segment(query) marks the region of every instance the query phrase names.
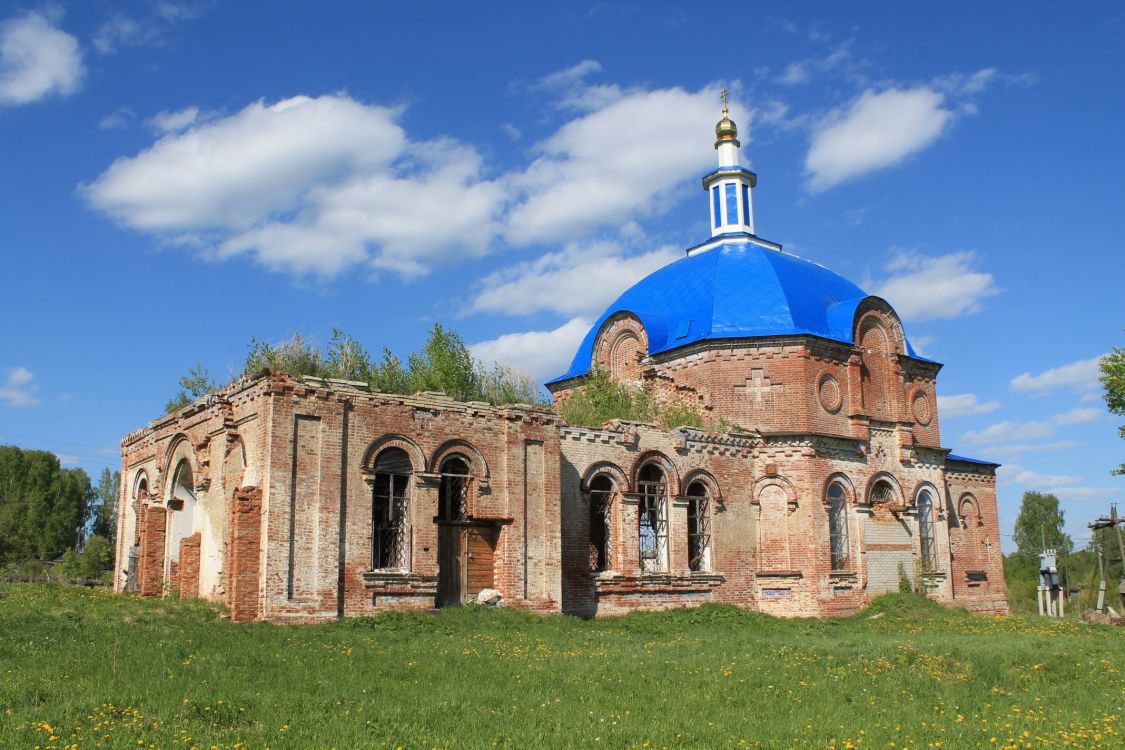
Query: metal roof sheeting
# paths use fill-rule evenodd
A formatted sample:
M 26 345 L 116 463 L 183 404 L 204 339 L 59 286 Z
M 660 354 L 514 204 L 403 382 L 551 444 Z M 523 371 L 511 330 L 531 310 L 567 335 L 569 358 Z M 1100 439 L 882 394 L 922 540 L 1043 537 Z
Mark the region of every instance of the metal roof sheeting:
M 808 334 L 853 345 L 853 321 L 856 308 L 869 295 L 850 281 L 818 264 L 746 241 L 734 241 L 682 258 L 652 273 L 622 294 L 598 319 L 583 340 L 567 372 L 549 382 L 553 383 L 587 374 L 591 368 L 594 342 L 605 321 L 617 313 L 631 313 L 639 319 L 647 332 L 650 356 L 708 339 L 723 339 Z M 908 341 L 907 353 L 916 356 Z

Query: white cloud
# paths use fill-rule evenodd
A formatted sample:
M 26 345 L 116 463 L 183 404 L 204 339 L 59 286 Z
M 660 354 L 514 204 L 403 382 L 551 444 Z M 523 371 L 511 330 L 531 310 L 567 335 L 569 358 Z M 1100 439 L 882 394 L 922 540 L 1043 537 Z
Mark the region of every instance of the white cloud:
M 194 108 L 168 115 L 163 125 L 181 127 L 195 116 L 185 132 L 168 134 L 137 156 L 119 159 L 92 183 L 79 188 L 90 204 L 127 226 L 152 232 L 168 241 L 202 247 L 207 256 L 221 258 L 248 252 L 267 267 L 299 273 L 333 274 L 361 261 L 407 273 L 423 273 L 426 260 L 468 250 L 471 254 L 485 251 L 494 234 L 493 215 L 502 205 L 504 194 L 498 183 L 481 180 L 483 165 L 475 150 L 452 141 L 410 142 L 396 120 L 399 110 L 362 104 L 343 95 L 296 97 L 273 104 L 255 103 L 230 116 L 199 124 Z
M 1078 407 L 1064 413 L 1059 414 L 1054 417 L 1054 421 L 1056 425 L 1069 425 L 1089 423 L 1095 421 L 1103 416 L 1104 412 L 1096 408 L 1086 408 Z
M 1070 500 L 1102 499 L 1121 492 L 1121 488 L 1099 488 L 1074 486 L 1076 487 L 1060 487 L 1053 490 L 1053 493 L 1061 499 Z
M 38 387 L 33 381 L 33 374 L 24 367 L 17 367 L 8 370 L 7 376 L 0 384 L 0 401 L 9 407 L 20 408 L 34 406 L 41 402 L 34 394 Z
M 602 65 L 596 60 L 586 59 L 568 68 L 550 74 L 540 79 L 529 87 L 534 91 L 542 91 L 554 96 L 554 106 L 560 109 L 567 109 L 588 112 L 600 109 L 622 96 L 622 88 L 613 84 L 588 84 L 585 79 L 589 76 L 602 71 Z
M 1051 475 L 1043 474 L 1033 471 L 1025 470 L 1017 473 L 1013 479 L 1014 483 L 1026 487 L 1058 487 L 1066 485 L 1072 485 L 1082 481 L 1080 477 L 1060 475 Z
M 157 113 L 147 120 L 146 124 L 161 133 L 174 133 L 184 130 L 197 122 L 200 116 L 200 109 L 196 106 L 189 106 L 179 110 L 173 111 L 165 110 Z
M 969 431 L 963 434 L 960 442 L 967 445 L 976 444 L 989 444 L 1005 442 L 1016 440 L 1028 440 L 1043 439 L 1049 437 L 1053 431 L 1050 423 L 1045 421 L 1031 421 L 1020 423 L 1009 421 L 1003 421 L 989 426 L 980 431 Z
M 914 321 L 940 318 L 951 318 L 978 311 L 982 300 L 1001 291 L 995 286 L 992 274 L 973 269 L 974 254 L 970 252 L 955 252 L 940 256 L 924 256 L 913 253 L 899 253 L 885 268 L 890 274 L 884 281 L 875 283 L 874 294 L 885 298 L 903 318 Z
M 699 135 L 711 131 L 717 116 L 718 88 L 706 88 L 695 93 L 676 88 L 624 93 L 598 109 L 566 123 L 555 134 L 538 145 L 539 157 L 524 171 L 511 177 L 518 201 L 508 215 L 505 236 L 517 246 L 548 240 L 568 241 L 602 226 L 619 226 L 636 217 L 658 213 L 667 207 L 667 197 L 677 188 L 686 188 L 689 176 L 696 176 L 714 160 L 713 143 Z M 741 124 L 743 142 L 748 141 L 749 118 L 736 110 L 732 115 Z
M 126 126 L 133 119 L 134 115 L 133 111 L 128 107 L 121 107 L 111 113 L 102 117 L 99 123 L 99 128 L 104 130 L 121 128 Z
M 991 447 L 990 450 L 996 453 L 1013 456 L 1033 452 L 1043 452 L 1068 449 L 1078 447 L 1081 443 L 1071 440 L 1064 440 L 1045 443 L 1021 443 L 1005 445 L 999 445 Z
M 473 344 L 469 347 L 475 357 L 487 363 L 496 362 L 515 366 L 545 379 L 560 375 L 566 370 L 578 346 L 592 324 L 591 320 L 579 317 L 572 319 L 555 329 L 546 331 L 535 331 L 506 334 L 494 339 Z
M 24 104 L 40 100 L 54 94 L 66 96 L 78 90 L 85 72 L 77 39 L 52 25 L 52 20 L 40 13 L 33 12 L 11 18 L 0 24 L 0 106 Z
M 837 46 L 826 55 L 821 57 L 810 58 L 789 63 L 777 79 L 778 83 L 785 85 L 798 85 L 806 83 L 811 79 L 814 72 L 822 73 L 830 71 L 842 64 L 850 62 L 852 58 L 850 44 L 846 43 Z
M 79 456 L 73 454 L 61 453 L 52 451 L 62 466 L 76 466 L 80 464 L 81 460 Z
M 158 31 L 156 27 L 148 23 L 143 23 L 132 18 L 118 14 L 101 25 L 97 30 L 93 38 L 93 46 L 100 54 L 112 54 L 122 47 L 127 46 L 132 46 L 149 42 L 156 38 Z
M 954 112 L 944 107 L 945 95 L 927 86 L 909 89 L 867 90 L 850 105 L 833 112 L 814 130 L 805 163 L 810 192 L 819 192 L 876 170 L 892 166 L 933 144 L 954 118 Z
M 947 396 L 938 396 L 938 412 L 942 418 L 950 418 L 983 414 L 993 411 L 1000 407 L 1000 403 L 995 401 L 980 402 L 975 394 L 960 394 Z
M 248 228 L 272 213 L 292 210 L 297 200 L 322 181 L 354 167 L 383 169 L 404 149 L 405 135 L 394 121 L 395 110 L 364 105 L 342 96 L 326 96 L 318 98 L 297 97 L 269 105 L 254 103 L 235 115 L 162 139 L 135 157 L 118 159 L 91 184 L 80 188 L 92 205 L 133 228 L 168 232 Z
M 550 311 L 572 316 L 580 315 L 592 317 L 599 313 L 623 291 L 648 274 L 682 256 L 682 250 L 669 246 L 638 255 L 626 256 L 621 246 L 613 242 L 599 241 L 586 244 L 571 244 L 562 250 L 490 275 L 481 282 L 483 287 L 472 303 L 471 311 L 523 315 L 543 311 Z
M 1012 379 L 1010 383 L 1011 390 L 1018 392 L 1040 393 L 1062 388 L 1081 390 L 1097 387 L 1099 373 L 1098 364 L 1101 357 L 1099 356 L 1065 365 L 1037 374 L 1026 372 Z

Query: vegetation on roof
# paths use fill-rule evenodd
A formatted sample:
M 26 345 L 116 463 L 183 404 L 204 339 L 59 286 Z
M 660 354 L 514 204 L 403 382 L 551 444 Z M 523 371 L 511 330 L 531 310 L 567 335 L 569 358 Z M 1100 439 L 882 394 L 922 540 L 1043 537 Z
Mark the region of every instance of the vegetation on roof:
M 667 430 L 685 427 L 727 432 L 734 426 L 724 420 L 714 421 L 705 420 L 698 411 L 680 400 L 669 404 L 661 404 L 652 392 L 638 386 L 613 380 L 606 370 L 594 367 L 589 374 L 557 408 L 566 423 L 575 426 L 600 427 L 613 420 L 641 422 L 656 424 Z
M 410 394 L 422 391 L 441 391 L 457 401 L 481 401 L 496 405 L 520 403 L 543 405 L 545 401 L 534 376 L 501 363 L 489 367 L 474 357 L 457 332 L 435 322 L 423 347 L 403 361 L 387 348 L 383 348 L 381 358 L 375 359 L 361 343 L 339 329 L 334 329 L 327 347 L 321 347 L 308 338 L 295 334 L 286 341 L 274 344 L 252 338 L 247 357 L 239 377 L 255 377 L 263 372 L 284 373 L 296 378 L 308 376 L 363 382 L 384 393 Z M 206 369 L 198 365 L 181 378 L 179 393 L 166 406 L 166 413 L 175 412 L 218 388 Z

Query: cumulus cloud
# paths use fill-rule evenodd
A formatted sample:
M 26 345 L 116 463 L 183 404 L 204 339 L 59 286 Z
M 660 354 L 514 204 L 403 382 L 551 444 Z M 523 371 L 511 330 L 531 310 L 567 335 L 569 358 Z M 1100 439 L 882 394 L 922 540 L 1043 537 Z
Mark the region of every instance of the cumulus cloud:
M 1053 490 L 1053 493 L 1063 500 L 1075 500 L 1100 499 L 1105 498 L 1120 492 L 1120 488 L 1104 488 L 1075 486 L 1073 487 L 1060 487 Z
M 5 378 L 0 384 L 0 401 L 9 407 L 18 408 L 28 407 L 37 405 L 40 401 L 34 394 L 38 387 L 34 382 L 33 374 L 24 367 L 16 367 L 8 370 Z
M 494 362 L 511 365 L 535 374 L 542 380 L 561 375 L 569 364 L 575 351 L 592 323 L 589 319 L 577 317 L 552 330 L 534 331 L 506 334 L 491 340 L 479 342 L 470 346 L 473 355 L 486 363 Z
M 940 256 L 925 256 L 914 253 L 900 253 L 885 267 L 889 275 L 880 282 L 875 282 L 874 293 L 886 299 L 904 319 L 916 321 L 943 318 L 952 318 L 980 310 L 982 300 L 1000 292 L 991 274 L 973 268 L 974 256 L 973 252 L 955 252 Z
M 1009 456 L 1015 456 L 1035 452 L 1045 452 L 1068 449 L 1078 447 L 1081 443 L 1071 440 L 1064 440 L 1044 443 L 1021 443 L 1002 445 L 997 445 L 990 448 L 992 452 Z
M 848 106 L 832 112 L 815 128 L 805 162 L 809 191 L 816 193 L 879 169 L 890 167 L 933 144 L 953 121 L 955 113 L 945 106 L 945 95 L 927 85 L 909 89 L 893 88 L 879 92 L 868 89 Z
M 606 225 L 623 239 L 638 231 L 635 219 L 670 209 L 675 190 L 688 188 L 687 176 L 699 173 L 713 157 L 710 141 L 698 136 L 709 131 L 716 115 L 716 91 L 634 91 L 571 119 L 535 148 L 531 165 L 494 177 L 474 148 L 451 139 L 412 142 L 397 121 L 402 109 L 360 103 L 345 95 L 301 96 L 274 103 L 258 102 L 225 117 L 204 116 L 194 107 L 160 113 L 149 122 L 165 135 L 137 155 L 119 158 L 95 180 L 78 188 L 89 204 L 125 226 L 151 233 L 164 242 L 188 246 L 213 259 L 248 254 L 271 269 L 331 275 L 360 262 L 406 274 L 424 274 L 438 258 L 484 255 L 505 239 L 516 245 L 574 240 Z M 586 63 L 549 84 L 585 86 L 581 78 L 597 67 Z M 647 267 L 645 258 L 620 259 L 620 269 Z M 536 271 L 524 269 L 494 282 L 507 284 Z M 547 260 L 540 273 L 552 270 Z
M 505 235 L 512 244 L 522 245 L 548 240 L 568 241 L 603 226 L 619 226 L 631 218 L 653 214 L 665 208 L 670 192 L 687 186 L 687 177 L 697 175 L 715 160 L 711 141 L 699 136 L 714 127 L 719 89 L 709 88 L 694 92 L 673 88 L 625 93 L 591 112 L 568 122 L 536 148 L 539 155 L 526 170 L 510 176 L 517 200 L 507 217 Z M 735 110 L 746 142 L 750 119 Z
M 424 260 L 464 250 L 484 251 L 493 235 L 493 215 L 502 204 L 503 193 L 498 184 L 480 179 L 484 167 L 475 150 L 452 141 L 410 142 L 397 122 L 398 109 L 363 104 L 341 94 L 317 97 L 296 97 L 271 104 L 257 102 L 232 115 L 200 123 L 195 108 L 165 114 L 156 124 L 170 130 L 186 126 L 184 132 L 171 132 L 137 155 L 116 160 L 97 180 L 79 189 L 92 206 L 129 227 L 149 231 L 169 241 L 202 246 L 211 257 L 222 258 L 248 252 L 269 268 L 301 273 L 333 274 L 352 264 L 363 262 L 412 274 L 425 271 Z
M 1011 421 L 1004 421 L 991 425 L 980 431 L 968 431 L 962 435 L 961 442 L 966 445 L 979 444 L 990 444 L 1020 440 L 1029 440 L 1044 439 L 1052 435 L 1052 424 L 1047 421 L 1037 420 L 1019 423 Z
M 1026 372 L 1010 380 L 1010 390 L 1017 392 L 1042 393 L 1058 389 L 1066 389 L 1083 390 L 1096 387 L 1098 383 L 1099 371 L 1098 364 L 1101 356 L 1081 360 L 1036 374 Z
M 558 312 L 565 315 L 593 317 L 599 313 L 623 291 L 648 274 L 682 256 L 683 250 L 668 246 L 629 257 L 617 242 L 598 241 L 590 243 L 569 245 L 562 250 L 490 275 L 481 282 L 482 289 L 472 303 L 471 311 L 523 315 L 544 311 Z
M 0 24 L 0 106 L 31 103 L 53 95 L 65 96 L 74 93 L 80 87 L 85 71 L 78 39 L 55 27 L 52 19 L 41 13 L 31 12 L 7 20 Z
M 1000 407 L 1000 403 L 995 401 L 982 402 L 973 394 L 959 394 L 946 396 L 938 396 L 938 406 L 939 414 L 944 418 L 978 415 L 990 412 Z

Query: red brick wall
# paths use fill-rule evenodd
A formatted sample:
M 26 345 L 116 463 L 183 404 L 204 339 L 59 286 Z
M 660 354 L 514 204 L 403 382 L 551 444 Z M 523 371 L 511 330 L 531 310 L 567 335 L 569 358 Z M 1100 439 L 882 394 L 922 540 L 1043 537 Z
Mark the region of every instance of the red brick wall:
M 262 509 L 262 490 L 257 487 L 245 487 L 235 491 L 230 506 L 226 563 L 227 593 L 227 604 L 231 619 L 237 622 L 251 621 L 257 618 L 259 613 L 259 582 L 261 553 Z
M 195 598 L 199 596 L 200 557 L 201 551 L 201 536 L 198 531 L 180 540 L 178 575 L 173 575 L 173 579 L 178 578 L 178 591 L 181 598 Z
M 166 509 L 162 506 L 149 505 L 145 507 L 141 522 L 142 526 L 139 563 L 140 595 L 145 596 L 155 596 L 163 594 L 166 533 Z

